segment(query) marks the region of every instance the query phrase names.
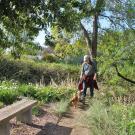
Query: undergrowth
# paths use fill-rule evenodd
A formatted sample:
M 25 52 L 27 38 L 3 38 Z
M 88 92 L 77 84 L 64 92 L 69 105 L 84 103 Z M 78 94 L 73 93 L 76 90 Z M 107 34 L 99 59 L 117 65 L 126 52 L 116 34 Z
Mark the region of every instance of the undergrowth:
M 90 108 L 82 115 L 81 119 L 87 127 L 89 127 L 93 134 L 94 135 L 109 135 L 107 134 L 114 135 L 134 135 L 135 133 L 135 95 L 133 92 L 134 87 L 132 87 L 131 91 L 126 89 L 126 88 L 118 86 L 114 86 L 108 87 L 109 86 L 103 87 L 102 85 L 102 90 L 98 93 L 97 93 L 95 97 L 90 103 Z
M 67 100 L 62 100 L 59 102 L 55 103 L 55 105 L 53 107 L 53 113 L 60 118 L 61 117 L 68 111 L 69 107 L 69 101 Z
M 41 85 L 43 86 L 31 84 L 21 84 L 17 82 L 11 81 L 2 81 L 0 84 L 0 101 L 7 105 L 7 104 L 11 104 L 15 101 L 20 97 L 29 97 L 33 99 L 37 100 L 41 102 L 47 103 L 50 102 L 54 102 L 59 101 L 66 98 L 67 99 L 71 97 L 71 96 L 74 92 L 76 90 L 75 87 L 72 87 L 73 83 L 67 83 L 69 84 L 62 82 L 61 84 L 51 83 L 52 84 L 47 86 Z

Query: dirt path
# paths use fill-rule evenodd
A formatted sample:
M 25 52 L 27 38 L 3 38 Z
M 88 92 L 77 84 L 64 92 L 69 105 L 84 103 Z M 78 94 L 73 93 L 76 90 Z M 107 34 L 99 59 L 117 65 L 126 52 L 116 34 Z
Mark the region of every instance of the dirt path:
M 90 133 L 89 129 L 88 129 L 85 127 L 84 127 L 83 123 L 82 123 L 80 118 L 87 108 L 88 107 L 86 103 L 86 105 L 83 105 L 80 103 L 78 108 L 76 109 L 72 108 L 71 111 L 71 115 L 70 113 L 67 117 L 63 117 L 59 123 L 59 126 L 64 126 L 72 129 L 70 134 L 62 134 L 65 135 L 90 135 Z
M 81 103 L 80 102 L 77 109 L 74 109 L 72 106 L 70 112 L 65 115 L 67 116 L 62 117 L 62 118 L 56 126 L 56 124 L 58 120 L 58 118 L 49 112 L 51 105 L 48 105 L 42 108 L 42 115 L 38 116 L 39 117 L 34 116 L 33 119 L 33 123 L 35 124 L 29 125 L 28 125 L 21 123 L 18 122 L 16 123 L 15 119 L 11 120 L 11 127 L 12 125 L 11 131 L 11 135 L 90 135 L 90 133 L 89 129 L 85 128 L 81 122 L 81 120 L 79 120 L 82 113 L 86 110 L 88 106 L 87 103 L 84 105 Z

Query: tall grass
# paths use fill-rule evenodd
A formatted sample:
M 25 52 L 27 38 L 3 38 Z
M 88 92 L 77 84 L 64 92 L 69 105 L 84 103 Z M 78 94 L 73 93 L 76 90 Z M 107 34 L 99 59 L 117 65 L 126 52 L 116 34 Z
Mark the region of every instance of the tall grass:
M 93 134 L 94 135 L 116 135 L 116 131 L 113 129 L 115 129 L 114 127 L 115 125 L 113 121 L 112 117 L 108 111 L 109 111 L 108 108 L 106 108 L 104 104 L 97 100 L 94 100 L 93 103 L 89 109 L 90 110 L 87 110 L 83 117 L 82 116 L 84 123 L 85 123 L 87 127 L 89 127 Z
M 49 84 L 52 77 L 55 81 L 59 82 L 63 80 L 66 80 L 67 77 L 70 76 L 70 78 L 77 79 L 79 74 L 79 66 L 72 65 L 59 63 L 51 63 L 41 62 L 37 62 L 30 60 L 18 60 L 4 59 L 0 59 L 0 64 L 1 70 L 0 79 L 2 80 L 5 78 L 9 80 L 10 80 L 12 79 L 17 80 L 22 83 L 33 83 L 40 82 L 41 78 L 43 78 L 45 84 Z
M 82 119 L 87 127 L 89 127 L 93 134 L 94 135 L 134 135 L 135 131 L 135 105 L 127 106 L 125 106 L 121 104 L 115 104 L 109 107 L 106 107 L 101 101 L 95 100 L 94 100 L 92 105 L 91 105 L 90 109 L 86 111 L 86 112 L 82 117 Z
M 68 109 L 69 105 L 69 101 L 67 100 L 62 100 L 59 102 L 55 103 L 55 105 L 53 107 L 53 113 L 59 117 L 59 118 L 63 116 L 68 110 L 69 108 Z

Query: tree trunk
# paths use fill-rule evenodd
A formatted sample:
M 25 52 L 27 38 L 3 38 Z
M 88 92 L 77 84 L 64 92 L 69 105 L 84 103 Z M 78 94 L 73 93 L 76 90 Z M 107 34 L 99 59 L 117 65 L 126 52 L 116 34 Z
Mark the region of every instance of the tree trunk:
M 89 34 L 81 22 L 80 24 L 84 34 L 85 39 L 89 52 L 90 56 L 91 55 L 91 51 L 92 45 L 91 44 L 91 40 L 89 36 Z
M 94 16 L 93 24 L 93 28 L 92 41 L 91 45 L 92 43 L 92 57 L 95 58 L 96 58 L 97 54 L 97 43 L 98 29 L 98 15 L 97 12 Z

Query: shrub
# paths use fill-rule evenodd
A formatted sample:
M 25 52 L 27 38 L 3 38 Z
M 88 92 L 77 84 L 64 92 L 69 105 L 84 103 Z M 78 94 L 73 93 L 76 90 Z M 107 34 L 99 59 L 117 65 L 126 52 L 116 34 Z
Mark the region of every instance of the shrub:
M 36 83 L 41 81 L 41 78 L 43 78 L 43 83 L 45 84 L 49 84 L 52 78 L 57 82 L 59 82 L 66 79 L 69 75 L 70 78 L 77 79 L 79 75 L 79 67 L 71 65 L 54 63 L 38 62 L 31 61 L 25 60 L 16 60 L 0 59 L 0 68 L 1 66 L 0 80 L 6 79 L 11 80 L 13 79 L 18 81 L 22 83 Z
M 16 101 L 19 95 L 18 91 L 17 93 L 18 84 L 16 82 L 12 81 L 4 81 L 0 83 L 0 101 L 7 105 L 10 104 L 11 104 L 15 101 Z
M 66 88 L 63 88 L 59 87 L 61 88 L 56 87 L 52 87 L 48 86 L 49 87 L 45 87 L 38 91 L 36 95 L 36 98 L 41 101 L 46 102 L 60 101 L 61 100 L 66 98 L 67 99 L 70 97 L 74 90 Z
M 37 92 L 36 97 L 37 99 L 44 102 L 48 102 L 53 101 L 57 99 L 57 93 L 56 93 L 54 88 L 52 87 L 46 87 L 42 89 Z
M 56 57 L 54 55 L 50 54 L 47 54 L 43 56 L 42 60 L 46 61 L 47 62 L 56 62 Z
M 23 96 L 36 98 L 37 88 L 31 84 L 32 85 L 28 85 L 25 84 L 21 85 L 20 85 L 18 89 L 18 92 L 21 93 L 19 94 Z
M 66 98 L 67 99 L 71 97 L 75 91 L 74 89 L 68 88 L 64 88 L 60 87 L 58 90 L 58 93 L 57 91 L 59 99 L 65 99 Z
M 17 91 L 15 90 L 0 90 L 0 101 L 7 105 L 10 104 L 11 104 L 15 101 L 16 101 L 19 95 Z
M 36 86 L 32 84 L 24 84 L 14 83 L 11 81 L 4 81 L 0 83 L 0 101 L 1 101 L 6 104 L 10 104 L 14 102 L 17 98 L 18 96 L 22 96 L 31 97 L 35 99 L 40 101 L 47 102 L 59 101 L 66 98 L 67 99 L 71 96 L 74 91 L 74 89 L 69 87 L 72 87 L 67 85 L 69 85 L 69 83 L 66 84 L 64 83 L 56 86 L 55 84 L 53 87 L 53 83 L 51 86 L 42 87 Z

